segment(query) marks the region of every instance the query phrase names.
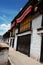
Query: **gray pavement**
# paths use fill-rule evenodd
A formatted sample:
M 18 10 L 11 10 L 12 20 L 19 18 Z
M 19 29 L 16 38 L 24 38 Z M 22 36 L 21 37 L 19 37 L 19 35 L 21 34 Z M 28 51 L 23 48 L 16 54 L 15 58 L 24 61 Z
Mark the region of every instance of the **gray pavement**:
M 9 53 L 9 59 L 11 63 L 11 65 L 43 65 L 43 64 L 42 64 L 38 61 L 37 61 L 34 59 L 30 57 L 28 57 L 28 56 L 23 54 L 19 52 L 14 50 L 15 49 L 10 48 Z

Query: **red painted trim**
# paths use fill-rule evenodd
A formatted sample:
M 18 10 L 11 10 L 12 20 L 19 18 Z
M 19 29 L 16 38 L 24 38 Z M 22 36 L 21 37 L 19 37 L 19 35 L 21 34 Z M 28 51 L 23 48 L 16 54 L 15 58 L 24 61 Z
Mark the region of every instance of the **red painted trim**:
M 24 19 L 26 15 L 32 11 L 32 6 L 29 6 L 22 15 L 23 16 L 19 17 L 16 21 L 18 22 L 16 23 L 19 23 Z
M 11 30 L 15 25 L 15 21 L 12 25 L 11 23 Z

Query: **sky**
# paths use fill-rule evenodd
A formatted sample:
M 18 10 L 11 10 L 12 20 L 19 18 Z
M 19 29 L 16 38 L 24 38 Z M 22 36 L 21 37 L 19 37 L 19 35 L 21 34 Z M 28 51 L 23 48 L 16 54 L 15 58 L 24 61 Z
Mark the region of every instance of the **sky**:
M 11 22 L 16 15 L 17 15 L 21 8 L 25 7 L 23 6 L 29 1 L 27 0 L 0 0 L 0 35 L 2 35 L 11 28 L 10 27 Z

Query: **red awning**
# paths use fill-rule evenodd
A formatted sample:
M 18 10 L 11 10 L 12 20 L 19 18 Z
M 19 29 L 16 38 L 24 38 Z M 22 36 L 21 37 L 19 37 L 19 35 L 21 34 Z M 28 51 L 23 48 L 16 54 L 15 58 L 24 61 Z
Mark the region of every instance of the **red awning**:
M 24 19 L 26 15 L 32 11 L 32 6 L 29 6 L 24 12 L 21 17 L 20 16 L 17 20 L 16 19 L 17 23 L 19 23 Z
M 12 25 L 11 23 L 11 30 L 15 25 L 15 21 Z

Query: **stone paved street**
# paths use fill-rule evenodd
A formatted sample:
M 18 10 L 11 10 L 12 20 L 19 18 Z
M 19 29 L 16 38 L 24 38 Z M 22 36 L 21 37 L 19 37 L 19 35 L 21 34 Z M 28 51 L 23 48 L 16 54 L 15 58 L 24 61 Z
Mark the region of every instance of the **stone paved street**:
M 21 53 L 17 51 L 15 51 L 15 50 L 10 48 L 9 53 L 9 57 L 10 61 L 12 64 L 13 65 L 43 65 L 43 64 L 42 64 L 34 59 L 33 60 L 30 56 L 29 58 L 28 56 Z

